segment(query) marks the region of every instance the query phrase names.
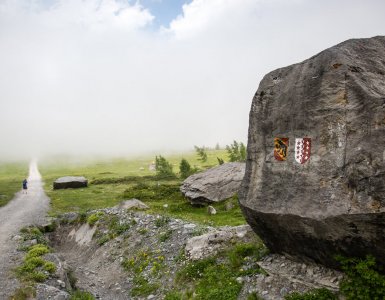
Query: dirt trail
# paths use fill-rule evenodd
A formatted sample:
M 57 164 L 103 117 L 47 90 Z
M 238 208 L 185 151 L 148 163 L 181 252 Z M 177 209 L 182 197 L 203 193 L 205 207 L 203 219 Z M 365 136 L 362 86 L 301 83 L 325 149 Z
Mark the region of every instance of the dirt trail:
M 13 238 L 19 231 L 22 227 L 33 224 L 43 224 L 49 207 L 49 199 L 43 190 L 41 178 L 36 162 L 31 162 L 29 167 L 28 190 L 27 195 L 20 191 L 15 195 L 14 199 L 5 206 L 0 209 L 0 299 L 7 299 L 13 292 L 17 285 L 17 281 L 13 276 L 11 270 L 21 258 L 21 254 L 16 252 L 17 242 Z

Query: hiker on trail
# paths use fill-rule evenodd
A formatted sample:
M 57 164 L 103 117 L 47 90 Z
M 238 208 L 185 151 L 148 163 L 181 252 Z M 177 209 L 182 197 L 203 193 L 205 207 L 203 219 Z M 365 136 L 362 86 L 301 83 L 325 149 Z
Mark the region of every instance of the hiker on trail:
M 24 179 L 22 184 L 23 188 L 23 192 L 24 190 L 26 194 L 27 192 L 27 187 L 28 189 L 27 184 L 28 184 L 27 179 Z

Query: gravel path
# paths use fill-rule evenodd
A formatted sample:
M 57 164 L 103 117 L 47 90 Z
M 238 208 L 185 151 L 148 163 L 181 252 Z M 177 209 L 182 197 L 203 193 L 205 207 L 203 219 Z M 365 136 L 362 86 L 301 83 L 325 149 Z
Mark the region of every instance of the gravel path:
M 14 199 L 5 206 L 0 209 L 0 299 L 8 299 L 9 297 L 17 287 L 18 283 L 11 271 L 21 259 L 21 254 L 16 251 L 17 245 L 17 241 L 13 238 L 19 231 L 22 227 L 33 224 L 42 224 L 45 222 L 46 214 L 49 208 L 49 199 L 43 190 L 41 178 L 36 162 L 31 162 L 29 167 L 28 188 L 27 195 L 20 191 L 15 195 Z

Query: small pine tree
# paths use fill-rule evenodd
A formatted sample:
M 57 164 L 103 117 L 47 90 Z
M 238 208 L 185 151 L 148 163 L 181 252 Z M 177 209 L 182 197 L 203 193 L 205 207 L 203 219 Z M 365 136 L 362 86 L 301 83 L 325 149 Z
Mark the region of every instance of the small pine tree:
M 221 158 L 217 157 L 217 158 L 219 165 L 220 165 L 224 164 L 224 160 Z
M 205 147 L 203 145 L 202 147 L 194 146 L 197 153 L 199 157 L 199 160 L 204 163 L 205 162 L 207 161 L 207 155 Z
M 215 147 L 215 150 L 220 150 L 221 149 L 219 143 L 217 143 Z
M 182 179 L 184 179 L 188 177 L 192 174 L 192 169 L 190 165 L 187 160 L 183 158 L 180 163 L 179 170 L 180 168 L 180 175 Z
M 242 142 L 240 143 L 234 140 L 234 141 L 231 145 L 227 145 L 226 148 L 226 149 L 228 153 L 230 162 L 245 162 L 246 160 L 246 147 Z
M 172 164 L 168 162 L 165 158 L 160 155 L 159 154 L 159 158 L 157 155 L 155 161 L 155 165 L 156 173 L 158 177 L 175 177 L 175 173 L 174 175 Z

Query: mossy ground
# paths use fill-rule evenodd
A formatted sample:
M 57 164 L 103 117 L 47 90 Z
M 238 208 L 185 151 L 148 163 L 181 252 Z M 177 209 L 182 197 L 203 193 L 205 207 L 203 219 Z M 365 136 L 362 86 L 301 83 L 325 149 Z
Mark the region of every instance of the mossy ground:
M 150 208 L 149 213 L 167 215 L 195 222 L 216 226 L 245 224 L 244 218 L 239 207 L 236 196 L 228 200 L 234 204 L 234 208 L 229 211 L 225 211 L 225 202 L 213 205 L 217 211 L 217 215 L 209 216 L 205 207 L 193 207 L 180 193 L 179 188 L 182 181 L 181 177 L 161 179 L 156 176 L 155 172 L 149 170 L 149 166 L 155 159 L 155 155 L 142 158 L 102 160 L 94 161 L 73 162 L 69 160 L 51 162 L 47 161 L 40 163 L 40 170 L 45 182 L 45 189 L 51 200 L 51 214 L 55 215 L 65 212 L 73 211 L 84 212 L 88 210 L 114 206 L 125 199 L 137 198 L 147 204 Z M 225 150 L 207 150 L 208 157 L 207 162 L 201 164 L 195 152 L 164 156 L 173 166 L 173 171 L 178 175 L 180 162 L 184 157 L 193 166 L 203 170 L 218 165 L 217 157 L 227 160 L 227 154 Z M 69 175 L 74 176 L 85 176 L 89 181 L 88 188 L 59 190 L 52 190 L 52 183 L 56 178 Z

